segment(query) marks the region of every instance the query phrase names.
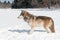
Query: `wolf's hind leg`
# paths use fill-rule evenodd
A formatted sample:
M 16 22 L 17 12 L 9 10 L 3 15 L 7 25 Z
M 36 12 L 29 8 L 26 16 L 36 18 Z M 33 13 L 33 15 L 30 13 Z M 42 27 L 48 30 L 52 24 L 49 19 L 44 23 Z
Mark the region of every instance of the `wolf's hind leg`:
M 50 26 L 49 28 L 52 33 L 56 32 L 55 31 L 54 26 Z
M 49 33 L 48 28 L 46 27 L 44 27 L 47 33 Z
M 54 24 L 53 19 L 49 28 L 52 33 L 56 32 L 55 31 L 54 26 Z

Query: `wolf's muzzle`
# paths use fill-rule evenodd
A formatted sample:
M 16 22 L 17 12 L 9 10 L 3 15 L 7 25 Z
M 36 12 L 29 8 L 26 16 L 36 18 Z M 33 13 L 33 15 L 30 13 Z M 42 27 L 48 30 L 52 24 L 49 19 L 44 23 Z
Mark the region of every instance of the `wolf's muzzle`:
M 17 18 L 22 19 L 23 17 L 22 16 L 18 16 Z

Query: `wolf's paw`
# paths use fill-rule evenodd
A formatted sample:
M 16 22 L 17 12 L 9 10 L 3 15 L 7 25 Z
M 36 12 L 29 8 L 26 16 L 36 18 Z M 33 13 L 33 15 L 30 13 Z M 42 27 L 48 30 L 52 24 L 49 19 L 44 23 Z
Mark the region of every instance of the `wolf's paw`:
M 28 32 L 28 34 L 32 34 L 34 32 Z

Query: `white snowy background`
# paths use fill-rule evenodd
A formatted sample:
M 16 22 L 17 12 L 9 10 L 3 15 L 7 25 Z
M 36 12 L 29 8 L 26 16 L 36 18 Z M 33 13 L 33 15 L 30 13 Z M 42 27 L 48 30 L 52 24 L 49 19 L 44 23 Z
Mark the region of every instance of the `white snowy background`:
M 21 9 L 5 9 L 0 9 L 0 40 L 60 40 L 60 9 L 22 9 L 23 10 L 25 10 L 34 15 L 39 16 L 39 15 L 42 16 L 47 16 L 52 17 L 54 21 L 54 26 L 55 24 L 54 28 L 55 26 L 55 31 L 57 32 L 53 33 L 47 33 L 43 27 L 37 27 L 35 28 L 33 33 L 32 34 L 28 34 L 29 29 L 30 31 L 30 26 L 23 20 L 16 18 L 20 15 L 21 11 Z

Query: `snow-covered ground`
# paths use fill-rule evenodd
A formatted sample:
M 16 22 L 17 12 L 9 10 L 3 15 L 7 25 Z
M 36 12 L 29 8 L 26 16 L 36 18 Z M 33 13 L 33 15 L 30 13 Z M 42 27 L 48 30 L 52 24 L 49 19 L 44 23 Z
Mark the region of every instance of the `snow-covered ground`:
M 26 33 L 29 31 L 30 27 L 26 22 L 23 22 L 25 21 L 17 18 L 20 14 L 21 13 L 21 9 L 0 9 L 0 40 L 60 40 L 60 9 L 22 9 L 25 10 L 34 15 L 39 16 L 39 15 L 43 16 L 47 16 L 52 17 L 54 21 L 55 29 L 56 32 L 54 33 L 47 33 L 44 29 L 43 27 L 36 27 L 33 33 L 31 34 Z

